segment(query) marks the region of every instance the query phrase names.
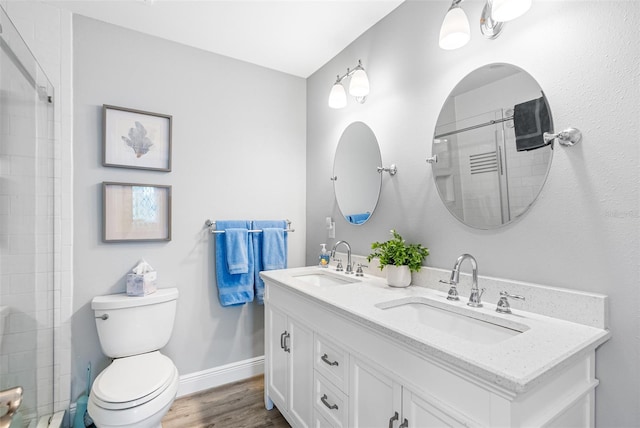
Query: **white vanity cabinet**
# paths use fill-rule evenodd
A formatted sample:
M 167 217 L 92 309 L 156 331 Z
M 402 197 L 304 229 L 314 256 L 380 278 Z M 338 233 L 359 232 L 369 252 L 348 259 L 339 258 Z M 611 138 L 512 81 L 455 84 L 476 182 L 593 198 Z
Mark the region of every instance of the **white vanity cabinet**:
M 305 286 L 283 271 L 264 274 L 265 286 L 265 405 L 270 408 L 272 400 L 293 427 L 335 428 L 380 427 L 400 428 L 461 427 L 594 427 L 595 373 L 595 347 L 609 336 L 605 330 L 593 330 L 592 345 L 582 347 L 562 360 L 552 359 L 545 374 L 522 381 L 516 370 L 527 370 L 527 365 L 513 364 L 516 375 L 471 362 L 462 364 L 456 361 L 456 349 L 468 345 L 451 338 L 451 351 L 430 347 L 429 339 L 415 339 L 422 329 L 400 331 L 379 315 L 383 311 L 374 307 L 375 302 L 389 298 L 385 293 L 393 293 L 394 298 L 403 291 L 387 290 L 370 279 L 370 284 L 346 284 L 324 289 L 314 285 Z M 556 332 L 545 327 L 574 329 L 576 324 L 550 320 L 537 324 L 536 315 L 530 315 L 530 332 L 540 327 L 543 338 Z M 506 345 L 493 345 L 478 345 L 472 349 L 482 359 L 489 351 L 501 358 Z M 527 345 L 518 355 L 523 359 L 532 347 L 523 340 L 536 335 L 522 333 L 520 341 Z M 422 293 L 422 290 L 414 289 L 405 292 Z M 447 301 L 445 293 L 437 298 Z
M 265 314 L 266 325 L 265 332 L 265 388 L 270 394 L 265 396 L 267 408 L 271 407 L 270 399 L 274 403 L 291 424 L 297 427 L 312 427 L 313 408 L 311 393 L 313 382 L 313 333 L 311 329 L 273 305 L 266 305 Z

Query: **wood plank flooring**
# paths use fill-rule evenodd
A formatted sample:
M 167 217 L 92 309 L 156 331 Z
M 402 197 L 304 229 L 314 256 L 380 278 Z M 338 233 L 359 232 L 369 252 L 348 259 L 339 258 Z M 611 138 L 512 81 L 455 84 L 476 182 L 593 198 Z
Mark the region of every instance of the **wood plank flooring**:
M 266 427 L 281 428 L 289 428 L 290 426 L 276 408 L 270 411 L 266 410 L 264 406 L 264 379 L 262 375 L 245 380 L 176 399 L 169 411 L 162 421 L 163 428 L 223 428 L 227 427 L 242 428 Z

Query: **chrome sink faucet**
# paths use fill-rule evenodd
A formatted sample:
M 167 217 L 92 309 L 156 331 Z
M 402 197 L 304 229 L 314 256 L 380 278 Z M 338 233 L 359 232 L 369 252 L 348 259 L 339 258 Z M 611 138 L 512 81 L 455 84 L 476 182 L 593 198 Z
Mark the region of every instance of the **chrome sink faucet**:
M 336 249 L 340 244 L 344 244 L 346 246 L 347 250 L 347 265 L 345 269 L 345 274 L 351 274 L 353 273 L 351 257 L 351 248 L 347 241 L 341 240 L 337 242 L 336 242 L 332 248 L 331 253 L 331 258 L 335 260 L 335 257 Z
M 459 300 L 459 299 L 456 287 L 459 281 L 460 268 L 462 263 L 465 259 L 469 259 L 472 267 L 472 284 L 471 293 L 467 305 L 474 307 L 482 307 L 481 297 L 485 290 L 486 289 L 479 290 L 478 287 L 477 262 L 474 257 L 469 254 L 462 254 L 457 260 L 452 271 L 451 276 L 449 281 L 444 281 L 440 280 L 440 282 L 446 283 L 451 285 L 447 298 L 449 300 Z

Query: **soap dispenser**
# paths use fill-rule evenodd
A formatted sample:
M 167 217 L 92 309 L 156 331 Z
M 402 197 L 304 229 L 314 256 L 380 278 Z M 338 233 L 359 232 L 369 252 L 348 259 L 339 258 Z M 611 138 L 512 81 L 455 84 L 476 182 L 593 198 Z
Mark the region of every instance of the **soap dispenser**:
M 319 267 L 326 268 L 330 267 L 329 266 L 330 258 L 330 254 L 328 250 L 326 248 L 326 244 L 322 243 L 324 244 L 321 244 L 321 249 L 319 257 Z

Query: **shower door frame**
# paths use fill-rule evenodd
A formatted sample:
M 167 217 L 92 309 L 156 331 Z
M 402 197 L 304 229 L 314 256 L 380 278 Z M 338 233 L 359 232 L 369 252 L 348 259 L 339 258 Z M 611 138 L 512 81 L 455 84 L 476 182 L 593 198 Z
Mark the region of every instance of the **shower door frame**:
M 4 10 L 0 7 L 0 94 L 4 99 L 0 104 L 0 157 L 5 167 L 0 178 L 4 182 L 0 193 L 5 205 L 2 215 L 2 247 L 3 271 L 0 271 L 0 305 L 5 302 L 8 309 L 4 331 L 0 331 L 5 340 L 0 353 L 4 382 L 0 382 L 0 390 L 25 382 L 25 394 L 18 416 L 26 424 L 37 422 L 40 417 L 52 415 L 57 400 L 55 384 L 56 369 L 55 334 L 55 320 L 56 272 L 58 264 L 59 246 L 56 242 L 56 234 L 61 234 L 55 216 L 59 192 L 56 188 L 56 144 L 54 130 L 53 86 Z M 34 89 L 20 100 L 12 97 L 27 85 Z M 26 121 L 33 113 L 33 129 L 25 130 Z M 4 87 L 6 79 L 13 79 L 8 87 Z M 18 100 L 33 104 L 18 105 Z M 16 78 L 8 76 L 12 71 Z

